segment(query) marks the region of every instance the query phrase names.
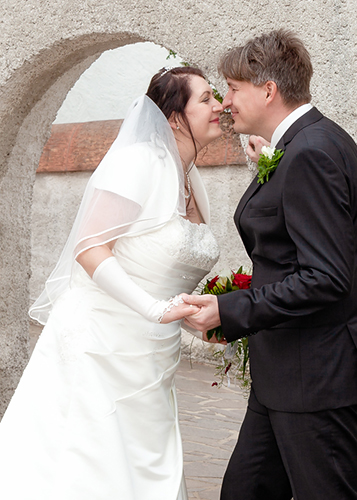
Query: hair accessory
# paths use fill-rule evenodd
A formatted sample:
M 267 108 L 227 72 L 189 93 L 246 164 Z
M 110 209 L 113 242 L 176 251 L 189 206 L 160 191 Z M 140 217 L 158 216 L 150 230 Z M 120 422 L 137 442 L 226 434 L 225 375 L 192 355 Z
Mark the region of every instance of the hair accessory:
M 173 69 L 175 68 L 171 66 L 167 66 L 163 68 L 165 70 L 161 73 L 160 78 L 166 74 L 168 72 Z

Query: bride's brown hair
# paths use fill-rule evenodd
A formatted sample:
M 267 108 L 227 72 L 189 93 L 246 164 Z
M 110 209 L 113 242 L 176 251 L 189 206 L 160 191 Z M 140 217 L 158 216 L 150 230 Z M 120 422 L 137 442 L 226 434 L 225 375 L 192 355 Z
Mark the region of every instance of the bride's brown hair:
M 172 68 L 168 70 L 163 68 L 156 74 L 152 78 L 146 94 L 160 109 L 168 120 L 172 115 L 173 112 L 177 117 L 177 119 L 183 123 L 187 129 L 193 142 L 195 150 L 195 162 L 197 155 L 197 149 L 195 140 L 188 120 L 185 111 L 186 106 L 192 94 L 190 83 L 190 78 L 195 75 L 205 79 L 203 72 L 200 69 L 189 66 Z

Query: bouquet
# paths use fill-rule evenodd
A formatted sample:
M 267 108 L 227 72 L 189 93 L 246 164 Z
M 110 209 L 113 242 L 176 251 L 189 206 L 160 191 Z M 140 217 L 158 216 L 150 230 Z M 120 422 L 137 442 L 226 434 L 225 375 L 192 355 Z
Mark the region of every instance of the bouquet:
M 229 387 L 230 385 L 230 379 L 232 375 L 240 384 L 242 388 L 246 388 L 250 385 L 250 381 L 246 377 L 249 367 L 249 350 L 247 338 L 243 338 L 228 344 L 224 352 L 220 351 L 215 353 L 216 358 L 222 357 L 219 364 L 216 367 L 216 376 L 220 376 L 220 383 L 215 382 L 211 385 L 221 386 L 226 378 Z M 251 275 L 244 273 L 241 266 L 236 273 L 232 271 L 230 277 L 216 276 L 212 279 L 208 279 L 202 290 L 201 294 L 208 294 L 219 295 L 232 292 L 233 291 L 246 289 L 250 288 L 251 280 Z M 219 342 L 223 339 L 223 335 L 221 326 L 207 332 L 207 338 L 211 339 L 214 334 Z

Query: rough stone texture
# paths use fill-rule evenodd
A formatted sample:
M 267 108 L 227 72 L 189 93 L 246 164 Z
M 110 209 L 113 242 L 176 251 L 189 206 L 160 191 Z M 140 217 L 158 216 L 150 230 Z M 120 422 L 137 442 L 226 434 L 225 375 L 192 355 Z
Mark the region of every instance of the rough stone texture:
M 143 40 L 153 41 L 178 52 L 183 59 L 201 66 L 222 92 L 224 87 L 216 72 L 216 64 L 220 53 L 227 48 L 243 42 L 250 36 L 282 26 L 294 29 L 301 35 L 311 52 L 315 70 L 313 85 L 313 103 L 356 137 L 356 75 L 357 57 L 355 0 L 302 0 L 298 2 L 291 0 L 246 0 L 228 3 L 224 0 L 206 0 L 199 2 L 192 0 L 139 0 L 130 3 L 120 0 L 4 0 L 0 6 L 0 179 L 0 221 L 1 241 L 0 264 L 0 312 L 1 318 L 0 337 L 1 413 L 27 360 L 27 338 L 28 278 L 30 270 L 30 214 L 34 176 L 43 147 L 50 133 L 51 124 L 66 94 L 80 75 L 104 50 Z M 220 200 L 220 220 L 231 219 L 232 208 L 226 200 Z M 220 171 L 213 182 L 220 183 Z
M 56 264 L 71 229 L 87 182 L 92 172 L 68 172 L 70 173 L 50 174 L 46 173 L 38 174 L 34 189 L 34 199 L 33 206 L 31 249 L 32 247 L 32 273 L 30 283 L 30 305 L 38 297 L 42 290 L 46 280 Z

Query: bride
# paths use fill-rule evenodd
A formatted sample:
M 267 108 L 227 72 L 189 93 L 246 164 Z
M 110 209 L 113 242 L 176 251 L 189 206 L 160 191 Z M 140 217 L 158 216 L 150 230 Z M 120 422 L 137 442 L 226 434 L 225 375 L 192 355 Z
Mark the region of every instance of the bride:
M 0 497 L 9 500 L 186 500 L 187 494 L 183 474 L 183 453 L 178 421 L 174 376 L 180 357 L 180 320 L 198 310 L 184 303 L 178 294 L 192 292 L 218 259 L 219 248 L 209 228 L 209 208 L 206 193 L 194 162 L 198 152 L 211 141 L 220 136 L 219 115 L 222 109 L 200 70 L 189 67 L 162 70 L 152 78 L 147 94 L 139 98 L 132 104 L 118 137 L 90 179 L 71 233 L 57 265 L 46 283 L 45 289 L 30 310 L 31 317 L 46 325 L 0 426 Z

